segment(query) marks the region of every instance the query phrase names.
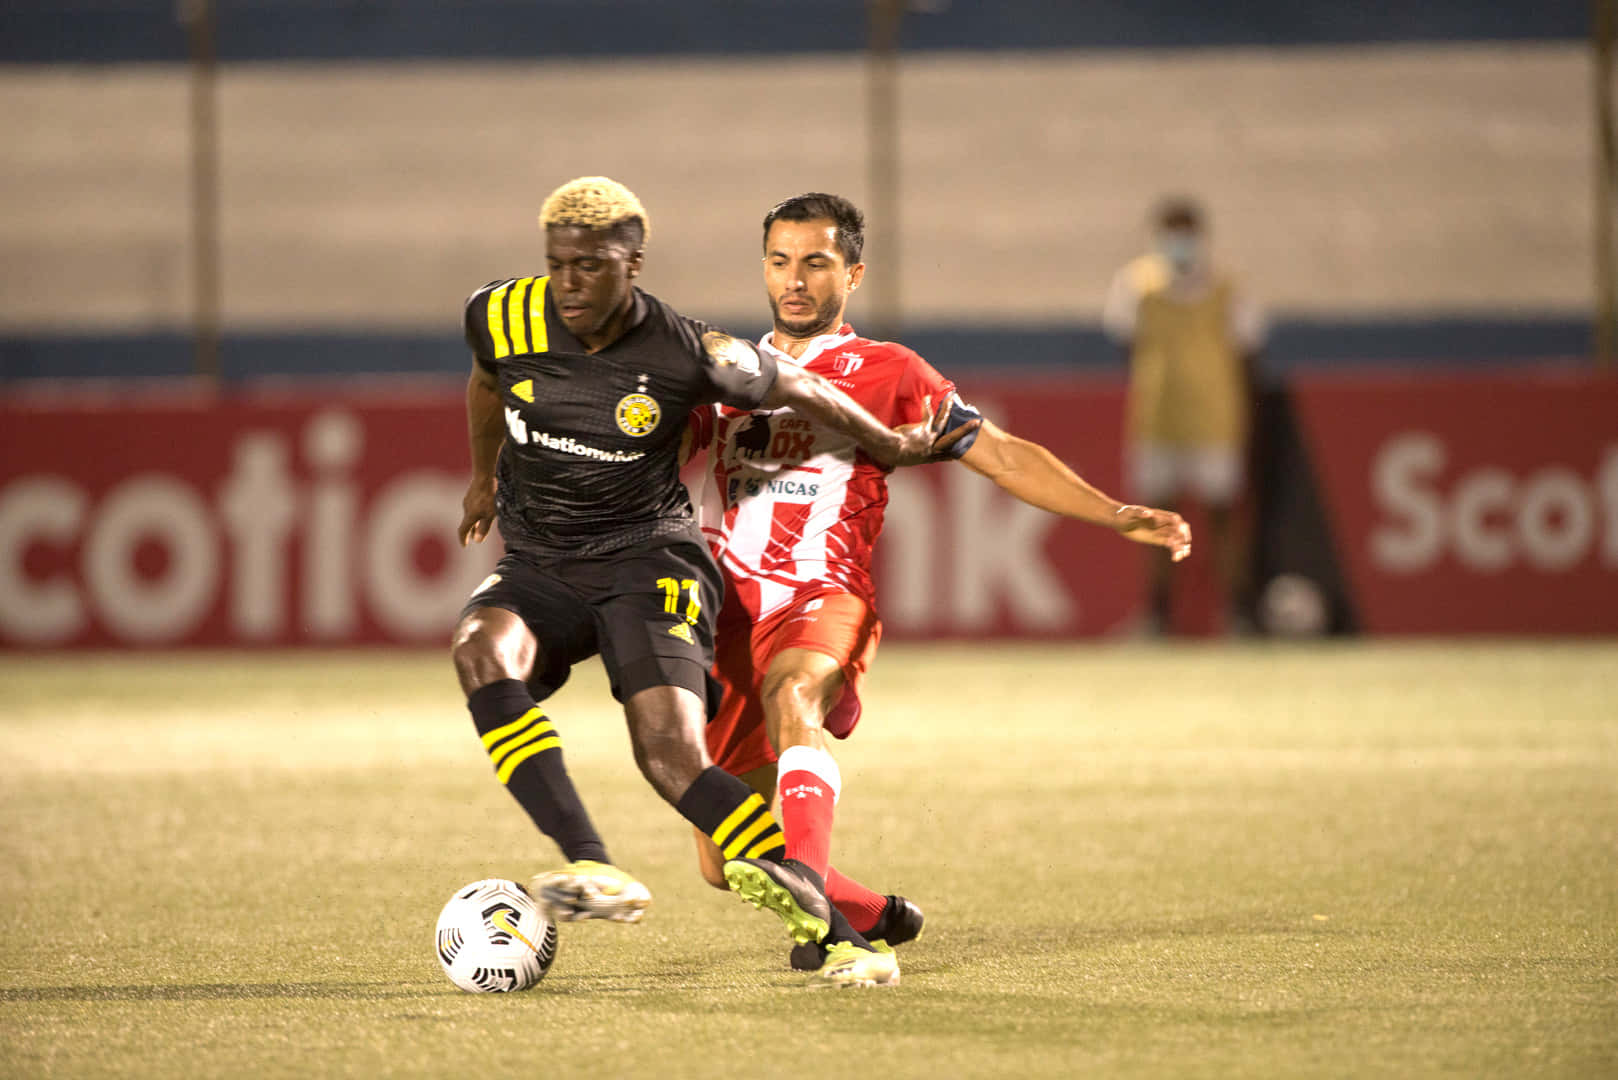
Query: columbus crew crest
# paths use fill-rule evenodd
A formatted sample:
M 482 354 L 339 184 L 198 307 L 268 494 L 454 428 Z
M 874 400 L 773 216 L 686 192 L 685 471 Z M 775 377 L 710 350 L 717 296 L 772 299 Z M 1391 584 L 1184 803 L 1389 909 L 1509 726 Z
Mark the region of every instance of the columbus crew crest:
M 650 434 L 657 426 L 660 420 L 661 413 L 659 404 L 647 394 L 633 393 L 622 398 L 618 403 L 616 409 L 616 422 L 621 431 L 630 436 L 639 437 Z

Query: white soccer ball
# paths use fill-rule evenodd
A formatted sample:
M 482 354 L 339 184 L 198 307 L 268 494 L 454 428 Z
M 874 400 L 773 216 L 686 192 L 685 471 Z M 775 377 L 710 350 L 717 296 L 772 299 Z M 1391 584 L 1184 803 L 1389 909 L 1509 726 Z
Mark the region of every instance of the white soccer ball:
M 1311 578 L 1293 573 L 1283 573 L 1270 580 L 1263 591 L 1260 603 L 1261 621 L 1266 631 L 1275 636 L 1297 638 L 1318 636 L 1328 629 L 1329 611 L 1324 592 Z
M 474 882 L 459 889 L 443 908 L 436 926 L 436 953 L 446 975 L 459 989 L 476 993 L 520 991 L 531 988 L 543 979 L 555 959 L 558 931 L 522 886 L 512 880 L 492 878 Z

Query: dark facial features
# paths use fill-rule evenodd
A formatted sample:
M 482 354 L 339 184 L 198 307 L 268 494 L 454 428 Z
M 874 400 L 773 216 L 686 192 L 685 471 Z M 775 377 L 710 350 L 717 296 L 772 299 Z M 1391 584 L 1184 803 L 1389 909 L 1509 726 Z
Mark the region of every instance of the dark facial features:
M 765 240 L 764 269 L 767 290 L 777 334 L 800 340 L 834 331 L 841 325 L 848 296 L 863 277 L 864 263 L 848 267 L 836 244 L 836 223 L 824 219 L 805 222 L 775 220 Z
M 632 248 L 612 230 L 594 230 L 576 226 L 552 226 L 546 229 L 547 264 L 553 301 L 566 327 L 592 351 L 606 346 L 622 334 L 633 303 L 632 282 L 640 270 L 644 252 Z

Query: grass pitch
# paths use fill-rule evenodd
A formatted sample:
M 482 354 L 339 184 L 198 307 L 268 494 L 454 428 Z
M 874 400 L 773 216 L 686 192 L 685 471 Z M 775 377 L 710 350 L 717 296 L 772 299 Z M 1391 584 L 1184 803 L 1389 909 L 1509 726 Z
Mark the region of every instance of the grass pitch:
M 0 1076 L 478 1076 L 567 1074 L 666 1077 L 869 1075 L 897 1079 L 983 1076 L 1618 1075 L 1618 649 L 1607 643 L 885 649 L 872 678 L 865 722 L 839 754 L 846 778 L 833 861 L 878 888 L 911 895 L 928 911 L 928 934 L 902 951 L 903 986 L 889 991 L 809 992 L 789 969 L 779 923 L 700 883 L 688 829 L 635 774 L 621 720 L 592 664 L 552 704 L 575 773 L 616 859 L 650 884 L 657 901 L 644 925 L 564 925 L 556 967 L 536 991 L 513 995 L 462 995 L 440 975 L 430 944 L 438 908 L 461 883 L 493 874 L 521 879 L 557 859 L 492 777 L 441 654 L 0 658 Z

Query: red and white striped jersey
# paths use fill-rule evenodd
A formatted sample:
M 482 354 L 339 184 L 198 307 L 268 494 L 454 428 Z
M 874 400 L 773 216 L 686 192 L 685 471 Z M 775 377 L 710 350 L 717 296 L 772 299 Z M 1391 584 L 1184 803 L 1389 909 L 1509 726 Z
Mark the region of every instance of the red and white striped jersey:
M 735 598 L 753 618 L 765 616 L 805 593 L 837 590 L 851 593 L 875 605 L 870 563 L 887 502 L 887 470 L 865 455 L 850 437 L 815 424 L 788 408 L 767 411 L 715 406 L 703 491 L 698 496 L 699 520 Z M 864 339 L 845 323 L 836 333 L 816 337 L 796 360 L 773 346 L 773 333 L 762 338 L 760 348 L 825 377 L 889 427 L 923 420 L 954 391 L 954 386 L 913 351 L 899 344 Z M 701 447 L 703 423 L 693 427 Z

